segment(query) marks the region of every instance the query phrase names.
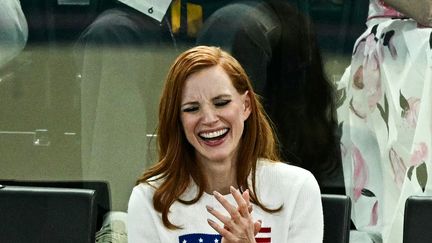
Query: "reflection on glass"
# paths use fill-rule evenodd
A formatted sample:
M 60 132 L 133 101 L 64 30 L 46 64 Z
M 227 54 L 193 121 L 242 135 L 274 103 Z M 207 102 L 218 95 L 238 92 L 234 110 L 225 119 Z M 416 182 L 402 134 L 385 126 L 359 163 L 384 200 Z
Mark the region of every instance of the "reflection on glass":
M 33 144 L 36 146 L 49 146 L 51 142 L 50 143 L 49 133 L 47 129 L 36 129 L 34 133 Z

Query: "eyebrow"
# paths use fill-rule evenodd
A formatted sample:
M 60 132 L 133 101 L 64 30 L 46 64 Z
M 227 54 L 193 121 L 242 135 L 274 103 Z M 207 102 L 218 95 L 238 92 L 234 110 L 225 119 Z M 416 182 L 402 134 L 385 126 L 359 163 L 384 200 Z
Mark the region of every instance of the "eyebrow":
M 222 94 L 217 96 L 213 98 L 212 97 L 212 101 L 226 98 L 231 98 L 231 95 L 227 94 Z M 183 107 L 189 105 L 196 105 L 200 103 L 196 101 L 189 101 L 191 102 L 187 102 L 181 105 L 181 107 Z
M 188 102 L 181 105 L 182 109 L 184 106 L 191 105 L 196 105 L 199 103 L 195 101 L 190 101 L 192 102 Z

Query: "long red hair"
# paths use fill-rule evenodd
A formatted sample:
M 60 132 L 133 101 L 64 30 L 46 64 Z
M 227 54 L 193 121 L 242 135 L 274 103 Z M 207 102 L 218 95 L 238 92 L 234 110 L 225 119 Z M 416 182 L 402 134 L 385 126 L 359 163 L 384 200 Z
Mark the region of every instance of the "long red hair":
M 165 81 L 159 107 L 159 122 L 157 132 L 158 154 L 158 162 L 149 169 L 137 180 L 137 184 L 159 180 L 161 185 L 156 188 L 153 198 L 153 206 L 157 211 L 162 213 L 163 224 L 170 229 L 180 228 L 168 220 L 169 207 L 176 201 L 186 204 L 192 204 L 198 201 L 203 194 L 207 184 L 206 180 L 197 162 L 194 158 L 195 153 L 194 149 L 186 139 L 180 119 L 181 99 L 185 81 L 190 75 L 206 68 L 218 65 L 223 68 L 230 78 L 235 89 L 241 94 L 249 91 L 251 103 L 251 114 L 245 122 L 244 129 L 238 152 L 237 169 L 237 184 L 243 188 L 250 189 L 251 201 L 267 212 L 273 212 L 281 209 L 270 209 L 264 206 L 256 195 L 255 184 L 255 172 L 258 158 L 264 158 L 274 161 L 279 159 L 275 139 L 272 128 L 262 106 L 252 88 L 251 83 L 244 70 L 241 66 L 231 55 L 217 47 L 197 46 L 186 51 L 179 56 L 171 67 Z M 197 184 L 199 191 L 195 198 L 190 201 L 181 200 L 180 197 L 191 183 L 191 179 Z M 251 173 L 252 181 L 250 186 L 247 180 Z

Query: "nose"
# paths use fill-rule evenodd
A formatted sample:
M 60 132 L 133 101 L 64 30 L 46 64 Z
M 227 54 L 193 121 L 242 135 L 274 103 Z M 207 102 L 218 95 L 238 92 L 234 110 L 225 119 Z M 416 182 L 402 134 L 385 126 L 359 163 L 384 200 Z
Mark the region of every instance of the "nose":
M 212 108 L 207 106 L 208 107 L 203 108 L 202 111 L 202 122 L 205 124 L 211 124 L 217 122 L 219 118 L 218 117 L 217 112 L 216 110 Z

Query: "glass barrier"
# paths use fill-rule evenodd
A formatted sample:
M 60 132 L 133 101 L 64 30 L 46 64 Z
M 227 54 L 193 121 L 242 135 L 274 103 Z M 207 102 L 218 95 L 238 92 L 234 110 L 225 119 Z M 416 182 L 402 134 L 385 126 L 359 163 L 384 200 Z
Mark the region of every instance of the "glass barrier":
M 395 242 L 401 238 L 402 214 L 404 199 L 413 194 L 427 194 L 430 190 L 428 176 L 430 168 L 430 109 L 426 104 L 430 99 L 431 59 L 430 28 L 420 19 L 410 19 L 382 1 L 328 0 L 244 1 L 225 0 L 161 1 L 152 6 L 149 1 L 97 0 L 3 0 L 0 9 L 0 163 L 0 181 L 104 181 L 109 183 L 111 210 L 126 212 L 130 193 L 140 175 L 159 160 L 157 147 L 158 107 L 163 84 L 170 66 L 181 52 L 197 45 L 216 45 L 231 53 L 243 65 L 275 126 L 278 135 L 282 159 L 310 170 L 317 179 L 323 193 L 347 194 L 353 201 L 352 226 L 361 233 L 352 237 L 352 241 L 373 240 Z M 277 8 L 282 1 L 288 8 Z

